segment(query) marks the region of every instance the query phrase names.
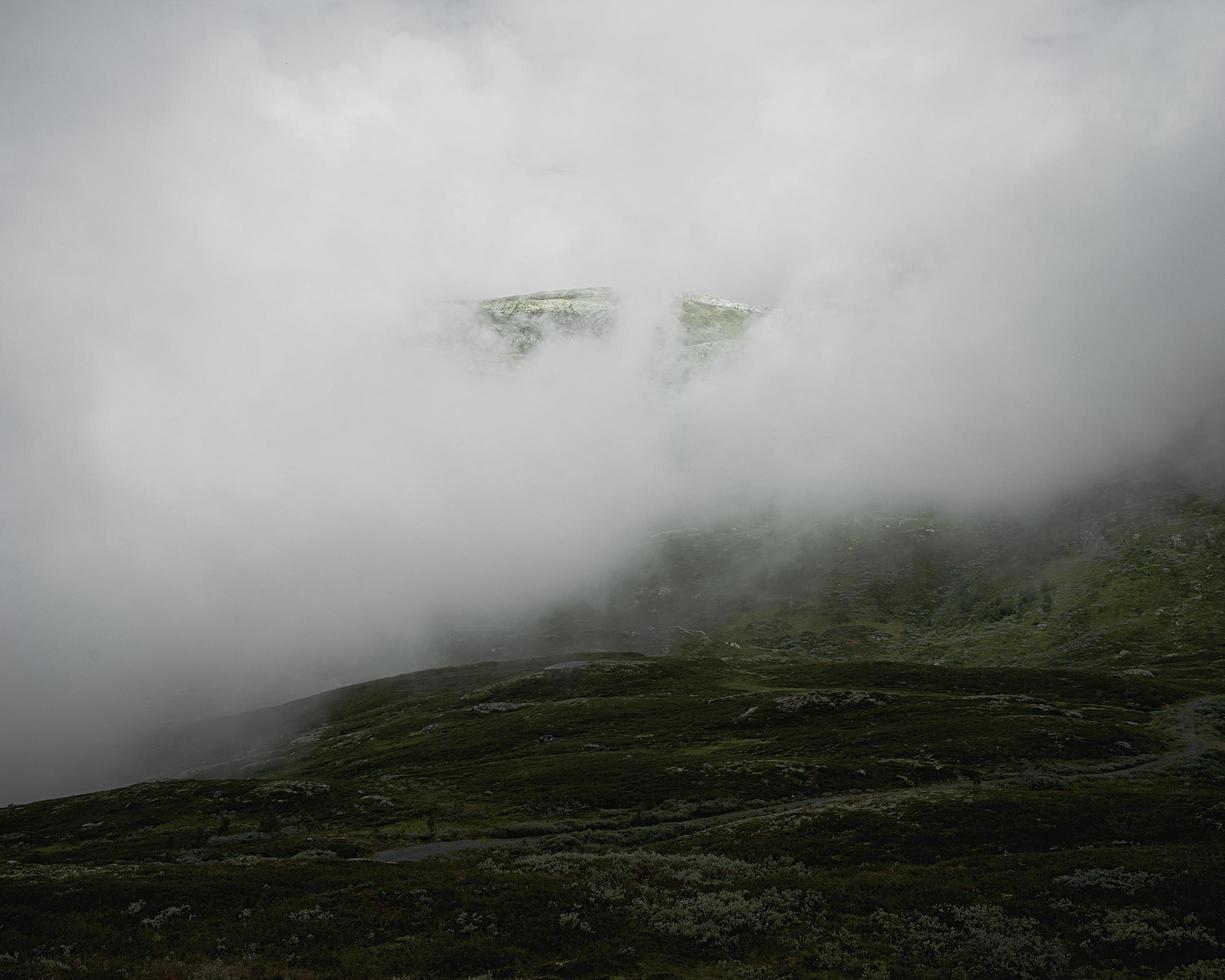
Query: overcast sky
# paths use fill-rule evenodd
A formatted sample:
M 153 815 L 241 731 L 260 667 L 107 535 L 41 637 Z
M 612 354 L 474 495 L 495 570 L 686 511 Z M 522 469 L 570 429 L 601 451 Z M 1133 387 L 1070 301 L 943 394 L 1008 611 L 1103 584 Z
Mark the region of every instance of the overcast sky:
M 1225 379 L 1225 5 L 1216 0 L 723 2 L 79 3 L 9 0 L 0 14 L 0 800 L 63 789 L 83 741 L 221 705 L 277 700 L 353 677 L 345 665 L 447 618 L 492 619 L 539 607 L 619 569 L 653 530 L 769 506 L 815 514 L 871 498 L 981 510 L 1043 500 L 1153 449 L 1200 414 Z M 597 283 L 621 290 L 624 316 L 610 340 L 552 344 L 509 371 L 486 371 L 439 340 L 447 301 Z M 772 306 L 743 349 L 681 387 L 659 384 L 657 333 L 680 289 Z

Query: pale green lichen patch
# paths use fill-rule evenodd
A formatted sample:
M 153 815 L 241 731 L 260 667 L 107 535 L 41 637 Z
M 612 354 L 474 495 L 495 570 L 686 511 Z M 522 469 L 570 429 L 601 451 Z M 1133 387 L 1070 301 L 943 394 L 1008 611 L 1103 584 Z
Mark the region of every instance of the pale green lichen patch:
M 616 326 L 620 303 L 617 293 L 606 287 L 590 287 L 523 294 L 484 300 L 477 304 L 477 318 L 503 342 L 512 356 L 526 355 L 551 335 L 601 337 L 608 335 Z M 704 361 L 715 356 L 741 337 L 754 319 L 766 313 L 766 309 L 707 295 L 684 293 L 675 300 L 674 313 L 680 332 L 682 348 L 690 359 Z

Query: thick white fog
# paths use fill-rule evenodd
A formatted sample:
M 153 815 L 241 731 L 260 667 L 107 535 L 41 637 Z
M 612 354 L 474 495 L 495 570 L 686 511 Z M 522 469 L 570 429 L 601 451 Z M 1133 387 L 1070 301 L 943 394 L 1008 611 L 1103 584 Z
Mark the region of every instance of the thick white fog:
M 867 500 L 981 510 L 1037 503 L 1158 448 L 1221 394 L 1225 364 L 1225 5 L 1216 0 L 789 2 L 60 3 L 16 0 L 0 14 L 0 801 L 87 787 L 101 779 L 83 748 L 164 721 L 284 699 L 356 678 L 372 652 L 403 648 L 402 670 L 438 662 L 425 639 L 438 622 L 492 622 L 546 606 L 621 569 L 653 531 L 768 507 L 801 513 L 847 509 Z M 502 370 L 445 341 L 457 300 L 599 283 L 620 291 L 622 318 L 610 338 L 557 340 Z M 740 348 L 683 383 L 662 384 L 660 330 L 675 321 L 668 304 L 685 289 L 773 307 Z

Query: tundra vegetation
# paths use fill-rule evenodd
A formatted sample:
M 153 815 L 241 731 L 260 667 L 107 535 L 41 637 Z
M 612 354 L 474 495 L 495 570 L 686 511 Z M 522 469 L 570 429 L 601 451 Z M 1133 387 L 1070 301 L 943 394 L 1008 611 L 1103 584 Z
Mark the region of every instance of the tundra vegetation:
M 791 544 L 755 596 L 722 595 L 677 633 L 662 657 L 630 649 L 466 665 L 377 680 L 340 691 L 259 764 L 227 778 L 174 778 L 0 810 L 0 974 L 17 977 L 847 977 L 1225 977 L 1225 504 L 1187 490 L 1127 483 L 1062 505 L 1041 521 L 951 522 L 937 515 L 849 520 L 789 530 Z M 697 607 L 679 605 L 698 580 L 707 588 L 765 538 L 715 529 L 668 537 L 650 580 L 626 592 L 681 616 Z

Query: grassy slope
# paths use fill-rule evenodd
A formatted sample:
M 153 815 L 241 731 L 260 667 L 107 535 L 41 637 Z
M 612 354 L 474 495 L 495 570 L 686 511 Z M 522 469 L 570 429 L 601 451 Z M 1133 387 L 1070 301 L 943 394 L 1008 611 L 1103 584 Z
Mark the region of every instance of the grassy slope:
M 165 782 L 0 810 L 0 936 L 0 969 L 13 975 L 290 976 L 648 975 L 1161 976 L 1225 956 L 1225 888 L 1218 879 L 1225 856 L 1225 670 L 1225 508 L 1188 495 L 1150 494 L 1066 510 L 1043 526 L 954 527 L 935 521 L 864 521 L 820 530 L 770 573 L 779 599 L 694 634 L 669 658 L 596 653 L 552 670 L 548 659 L 423 672 L 357 686 L 335 697 L 327 722 L 302 735 L 276 769 L 257 779 Z M 423 840 L 514 836 L 523 846 L 400 865 L 344 860 Z

